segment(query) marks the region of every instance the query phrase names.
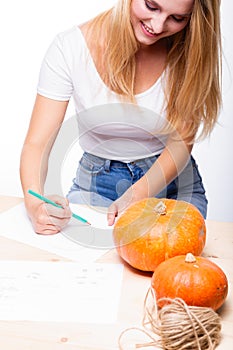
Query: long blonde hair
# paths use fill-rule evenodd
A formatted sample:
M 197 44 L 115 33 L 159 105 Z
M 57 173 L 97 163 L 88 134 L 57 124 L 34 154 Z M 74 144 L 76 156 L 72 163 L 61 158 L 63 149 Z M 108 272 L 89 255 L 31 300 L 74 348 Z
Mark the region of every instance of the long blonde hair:
M 177 130 L 183 130 L 185 137 L 193 138 L 201 124 L 202 126 L 199 137 L 207 136 L 212 130 L 217 120 L 221 103 L 221 43 L 220 20 L 220 0 L 195 0 L 190 21 L 182 31 L 168 38 L 169 48 L 165 73 L 165 106 L 166 116 L 171 125 Z M 104 49 L 97 56 L 97 61 L 104 61 L 105 73 L 103 78 L 111 89 L 131 102 L 135 102 L 134 93 L 134 88 L 136 65 L 135 55 L 140 46 L 136 40 L 130 20 L 130 14 L 131 0 L 118 0 L 117 4 L 111 9 L 99 15 L 89 23 L 91 41 L 96 42 L 104 35 Z

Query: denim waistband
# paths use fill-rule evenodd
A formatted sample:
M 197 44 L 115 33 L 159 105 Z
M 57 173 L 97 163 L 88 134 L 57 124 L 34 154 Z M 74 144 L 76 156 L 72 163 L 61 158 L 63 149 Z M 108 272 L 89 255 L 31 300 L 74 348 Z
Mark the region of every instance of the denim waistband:
M 146 158 L 140 159 L 135 160 L 131 162 L 123 162 L 119 160 L 109 159 L 104 158 L 99 156 L 94 155 L 87 152 L 84 152 L 83 157 L 87 159 L 95 164 L 100 166 L 103 165 L 108 168 L 108 167 L 112 166 L 113 167 L 119 167 L 123 168 L 128 167 L 128 165 L 134 166 L 135 165 L 140 166 L 138 167 L 145 165 L 145 164 L 149 167 L 152 165 L 159 156 L 160 155 L 154 155 Z

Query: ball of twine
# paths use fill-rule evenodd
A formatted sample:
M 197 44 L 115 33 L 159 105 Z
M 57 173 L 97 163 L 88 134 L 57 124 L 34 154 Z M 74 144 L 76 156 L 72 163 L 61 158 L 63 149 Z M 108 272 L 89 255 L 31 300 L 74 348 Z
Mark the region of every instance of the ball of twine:
M 120 334 L 119 341 L 119 349 L 124 350 L 123 341 L 123 337 L 130 331 L 134 330 L 142 332 L 151 340 L 146 343 L 136 344 L 135 343 L 134 348 L 152 347 L 152 346 L 166 350 L 214 350 L 220 341 L 221 323 L 221 318 L 213 309 L 205 307 L 189 306 L 182 299 L 178 298 L 173 299 L 167 298 L 162 298 L 159 300 L 165 302 L 165 305 L 159 309 L 156 299 L 155 293 L 152 287 L 150 287 L 146 295 L 144 303 L 144 315 L 142 323 L 143 328 L 137 327 L 131 327 L 125 330 Z

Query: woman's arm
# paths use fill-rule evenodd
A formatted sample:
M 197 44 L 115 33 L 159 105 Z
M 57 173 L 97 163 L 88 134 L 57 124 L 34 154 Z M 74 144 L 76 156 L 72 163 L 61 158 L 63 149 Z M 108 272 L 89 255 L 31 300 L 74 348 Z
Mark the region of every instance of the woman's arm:
M 159 193 L 164 188 L 183 170 L 189 160 L 191 151 L 193 145 L 187 141 L 184 141 L 181 136 L 171 135 L 165 148 L 157 160 L 142 178 L 133 185 L 118 199 L 109 207 L 107 217 L 109 225 L 114 225 L 115 217 L 126 209 L 130 205 L 138 200 L 149 197 L 152 197 Z
M 52 147 L 64 118 L 66 110 L 68 105 L 68 101 L 58 101 L 47 98 L 37 94 L 29 127 L 23 147 L 21 155 L 20 172 L 21 181 L 25 199 L 25 204 L 28 214 L 31 219 L 34 228 L 37 233 L 48 234 L 57 233 L 69 220 L 71 215 L 67 200 L 60 197 L 53 197 L 54 200 L 61 205 L 65 209 L 60 209 L 44 203 L 28 194 L 29 188 L 39 193 L 43 193 L 45 180 L 47 173 L 49 155 Z

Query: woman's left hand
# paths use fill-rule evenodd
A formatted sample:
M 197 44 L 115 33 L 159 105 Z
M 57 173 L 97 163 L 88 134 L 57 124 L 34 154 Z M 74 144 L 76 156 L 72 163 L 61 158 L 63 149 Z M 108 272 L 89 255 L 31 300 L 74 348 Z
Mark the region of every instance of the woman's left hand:
M 121 215 L 128 207 L 137 201 L 145 197 L 141 195 L 140 195 L 134 187 L 135 186 L 131 186 L 125 193 L 111 204 L 108 209 L 107 217 L 108 225 L 111 226 L 115 223 L 115 219 Z

